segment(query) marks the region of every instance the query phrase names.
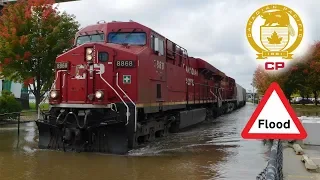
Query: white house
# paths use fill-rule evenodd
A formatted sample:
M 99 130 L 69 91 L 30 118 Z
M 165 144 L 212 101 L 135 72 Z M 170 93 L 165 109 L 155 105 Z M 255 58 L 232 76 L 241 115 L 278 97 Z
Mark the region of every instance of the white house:
M 1 91 L 6 90 L 12 92 L 14 94 L 15 98 L 19 98 L 20 100 L 21 96 L 21 93 L 25 91 L 27 92 L 27 89 L 22 87 L 24 86 L 20 83 L 16 83 L 14 82 L 1 79 L 0 80 L 0 92 L 3 92 Z
M 10 81 L 2 79 L 0 79 L 0 95 L 3 90 L 6 90 L 12 92 L 15 97 L 21 104 L 24 109 L 28 109 L 29 107 L 29 97 L 28 88 L 23 87 L 23 84 L 19 83 L 17 83 Z

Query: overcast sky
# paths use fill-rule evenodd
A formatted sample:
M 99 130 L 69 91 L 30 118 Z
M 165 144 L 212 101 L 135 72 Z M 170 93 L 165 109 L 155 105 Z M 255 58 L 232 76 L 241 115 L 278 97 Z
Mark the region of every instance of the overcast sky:
M 316 0 L 278 0 L 276 1 L 266 0 L 175 0 L 82 0 L 73 2 L 59 3 L 59 9 L 75 15 L 82 27 L 91 24 L 95 23 L 100 20 L 110 21 L 114 20 L 121 21 L 127 21 L 131 19 L 153 29 L 188 50 L 188 54 L 191 56 L 202 58 L 235 79 L 237 83 L 249 90 L 252 90 L 251 82 L 253 73 L 256 67 L 255 52 L 250 47 L 246 40 L 245 31 L 246 24 L 249 17 L 255 10 L 265 5 L 273 3 L 282 4 L 291 8 L 298 13 L 303 21 L 305 28 L 305 36 L 303 44 L 309 44 L 319 39 L 320 33 L 320 20 L 315 20 L 320 12 L 319 7 L 320 1 Z

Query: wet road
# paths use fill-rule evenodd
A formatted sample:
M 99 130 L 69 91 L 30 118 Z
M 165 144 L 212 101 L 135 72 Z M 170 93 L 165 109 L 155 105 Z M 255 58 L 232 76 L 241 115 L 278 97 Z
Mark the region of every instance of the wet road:
M 21 125 L 20 134 L 18 139 L 16 125 L 8 125 L 0 127 L 0 180 L 48 180 L 52 179 L 57 180 L 86 180 L 90 179 L 95 180 L 164 180 L 200 180 L 204 179 L 217 180 L 230 180 L 255 179 L 256 175 L 265 167 L 268 147 L 263 145 L 262 141 L 248 140 L 243 140 L 240 135 L 242 130 L 255 108 L 252 104 L 247 104 L 246 106 L 230 114 L 215 119 L 215 122 L 206 122 L 188 131 L 170 135 L 154 142 L 143 148 L 131 151 L 128 156 L 119 156 L 99 154 L 81 153 L 68 153 L 44 150 L 37 150 L 37 131 L 35 123 L 28 123 Z

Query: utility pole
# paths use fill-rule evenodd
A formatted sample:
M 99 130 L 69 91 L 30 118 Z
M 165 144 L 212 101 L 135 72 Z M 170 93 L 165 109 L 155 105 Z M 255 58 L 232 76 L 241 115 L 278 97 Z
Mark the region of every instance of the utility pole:
M 254 85 L 255 84 L 251 83 L 252 87 L 252 98 L 253 104 L 255 104 L 255 100 L 254 102 L 255 99 L 254 90 Z

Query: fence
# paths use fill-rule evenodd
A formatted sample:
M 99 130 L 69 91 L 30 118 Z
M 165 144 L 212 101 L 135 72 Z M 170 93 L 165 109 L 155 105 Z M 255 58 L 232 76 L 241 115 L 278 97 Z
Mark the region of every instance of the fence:
M 18 112 L 8 113 L 0 114 L 0 125 L 7 124 L 17 124 L 17 131 L 19 137 L 20 131 L 20 123 L 28 122 L 33 121 L 35 121 L 37 118 L 37 111 L 21 111 L 23 112 Z
M 33 121 L 37 119 L 37 111 L 35 110 L 29 110 L 31 111 L 26 111 L 16 112 L 0 114 L 0 122 L 3 122 L 3 124 L 8 123 L 6 124 L 15 123 L 19 121 L 17 120 L 26 121 Z
M 8 113 L 0 114 L 0 125 L 11 124 L 17 124 L 18 130 L 19 128 L 20 123 L 28 122 L 37 120 L 37 111 L 21 111 L 23 112 L 18 112 Z
M 283 166 L 283 149 L 281 140 L 273 140 L 273 144 L 272 144 L 270 156 L 266 167 L 256 178 L 256 180 L 283 180 L 283 174 L 282 170 Z

